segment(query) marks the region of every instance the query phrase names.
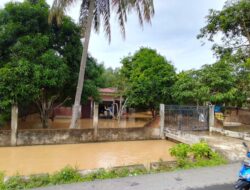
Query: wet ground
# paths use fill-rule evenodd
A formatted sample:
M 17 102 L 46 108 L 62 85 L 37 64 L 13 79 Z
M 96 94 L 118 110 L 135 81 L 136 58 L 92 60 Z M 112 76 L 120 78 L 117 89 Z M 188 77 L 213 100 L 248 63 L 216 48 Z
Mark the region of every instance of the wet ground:
M 224 127 L 225 130 L 229 130 L 239 132 L 245 132 L 250 133 L 250 125 L 242 125 L 240 126 L 228 127 Z
M 187 189 L 188 190 L 235 190 L 234 185 L 235 184 L 224 184 L 222 185 L 214 185 L 201 188 L 197 188 Z
M 242 144 L 242 142 L 245 140 L 229 137 L 225 136 L 218 133 L 200 132 L 194 132 L 191 134 L 195 135 L 201 139 L 203 139 L 213 148 L 221 153 L 228 159 L 231 161 L 239 161 L 244 159 L 246 155 L 246 150 Z M 248 145 L 250 148 L 250 142 L 246 141 L 245 141 Z
M 135 141 L 119 142 L 97 143 L 76 144 L 68 145 L 58 145 L 14 147 L 4 147 L 0 148 L 0 170 L 5 171 L 7 175 L 13 175 L 19 172 L 19 174 L 24 175 L 44 173 L 57 171 L 68 165 L 75 166 L 80 170 L 99 168 L 107 168 L 117 166 L 140 164 L 148 166 L 150 162 L 155 162 L 161 159 L 165 161 L 173 160 L 169 152 L 169 148 L 173 147 L 176 143 L 164 140 L 150 140 L 148 141 Z

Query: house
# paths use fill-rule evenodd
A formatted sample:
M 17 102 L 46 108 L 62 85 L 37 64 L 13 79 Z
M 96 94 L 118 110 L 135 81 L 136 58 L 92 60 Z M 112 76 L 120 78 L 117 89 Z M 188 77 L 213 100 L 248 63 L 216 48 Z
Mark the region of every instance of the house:
M 107 118 L 111 118 L 115 115 L 116 115 L 121 106 L 122 106 L 123 98 L 119 93 L 120 92 L 116 89 L 118 88 L 100 88 L 99 91 L 100 95 L 99 110 L 99 117 Z M 81 112 L 81 118 L 92 118 L 93 116 L 94 101 L 90 96 L 87 101 L 86 104 L 82 105 Z M 62 107 L 64 106 L 57 108 L 54 111 L 55 118 L 56 117 L 71 117 L 72 113 L 72 108 L 70 107 Z

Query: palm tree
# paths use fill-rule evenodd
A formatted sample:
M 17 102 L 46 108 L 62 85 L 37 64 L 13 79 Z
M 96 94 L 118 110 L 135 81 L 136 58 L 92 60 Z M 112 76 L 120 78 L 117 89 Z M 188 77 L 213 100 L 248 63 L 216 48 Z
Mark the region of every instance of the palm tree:
M 79 114 L 81 98 L 83 87 L 85 70 L 87 59 L 87 55 L 90 37 L 91 32 L 92 24 L 94 24 L 94 28 L 97 33 L 100 27 L 100 21 L 102 17 L 103 22 L 104 30 L 109 42 L 111 41 L 111 32 L 110 21 L 111 7 L 115 13 L 118 17 L 118 21 L 120 26 L 122 35 L 125 39 L 125 24 L 127 21 L 127 14 L 131 12 L 132 9 L 136 10 L 139 20 L 141 27 L 144 21 L 149 22 L 150 24 L 151 18 L 154 14 L 154 7 L 153 0 L 81 0 L 79 23 L 81 26 L 82 32 L 84 39 L 83 49 L 81 61 L 77 87 L 73 109 L 72 113 L 72 117 L 71 121 L 70 128 L 76 128 L 76 124 Z M 62 20 L 60 20 L 66 9 L 73 3 L 78 0 L 54 0 L 54 2 L 51 10 L 50 19 L 51 20 L 55 18 L 58 23 Z

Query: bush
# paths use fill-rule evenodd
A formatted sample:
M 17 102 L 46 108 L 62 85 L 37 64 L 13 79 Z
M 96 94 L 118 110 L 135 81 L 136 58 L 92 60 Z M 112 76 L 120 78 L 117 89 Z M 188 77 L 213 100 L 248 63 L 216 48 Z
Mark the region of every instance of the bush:
M 10 190 L 25 189 L 27 182 L 25 179 L 18 175 L 11 177 L 4 183 L 4 188 L 2 189 Z
M 191 149 L 191 153 L 192 153 L 195 159 L 207 159 L 211 158 L 213 150 L 212 152 L 211 148 L 208 145 L 208 144 L 204 142 L 202 142 L 192 145 Z
M 18 175 L 11 177 L 5 182 L 4 181 L 4 174 L 0 172 L 0 190 L 17 190 L 34 188 L 47 186 L 52 185 L 65 184 L 72 183 L 89 181 L 93 181 L 97 179 L 108 179 L 120 177 L 133 176 L 149 173 L 146 169 L 138 169 L 120 168 L 109 170 L 107 170 L 101 169 L 95 172 L 89 173 L 91 174 L 82 175 L 78 172 L 76 168 L 73 168 L 69 166 L 68 166 L 57 172 L 51 175 L 48 174 L 44 175 L 35 175 L 31 176 L 28 178 L 24 178 Z
M 188 157 L 188 153 L 189 153 L 191 149 L 190 145 L 184 144 L 180 143 L 182 144 L 177 144 L 177 145 L 170 149 L 170 154 L 178 159 L 186 159 Z
M 44 175 L 35 176 L 31 176 L 29 180 L 29 181 L 26 186 L 27 189 L 32 188 L 42 187 L 47 186 L 51 183 L 50 180 L 50 176 L 47 174 Z
M 78 182 L 82 181 L 82 177 L 80 173 L 78 172 L 76 168 L 73 168 L 69 166 L 66 167 L 58 172 L 57 172 L 50 177 L 50 180 L 52 184 L 65 184 L 74 182 Z
M 4 177 L 4 173 L 2 172 L 0 172 L 0 188 L 1 190 L 5 190 Z
M 213 166 L 223 164 L 227 163 L 226 162 L 226 161 L 222 156 L 215 152 L 209 147 L 207 143 L 203 142 L 199 142 L 201 143 L 193 144 L 192 146 L 183 144 L 178 144 L 174 147 L 170 149 L 170 154 L 175 157 L 176 157 L 177 163 L 179 168 L 186 168 L 184 169 L 190 168 L 208 166 Z

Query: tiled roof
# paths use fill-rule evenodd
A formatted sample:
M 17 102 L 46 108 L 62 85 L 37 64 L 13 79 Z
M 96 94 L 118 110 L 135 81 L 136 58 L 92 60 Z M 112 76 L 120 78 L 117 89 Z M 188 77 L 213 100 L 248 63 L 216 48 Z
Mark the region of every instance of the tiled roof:
M 101 88 L 100 87 L 99 92 L 104 93 L 117 93 L 117 88 Z

